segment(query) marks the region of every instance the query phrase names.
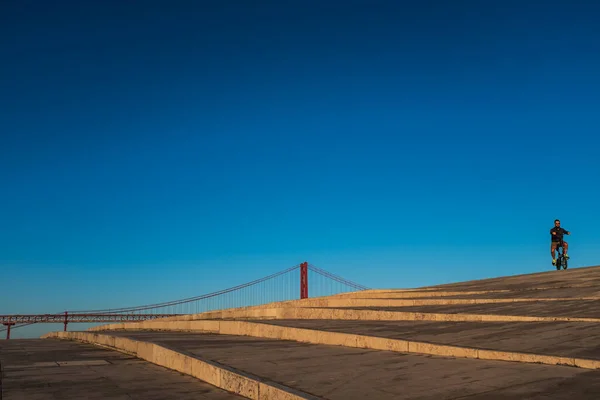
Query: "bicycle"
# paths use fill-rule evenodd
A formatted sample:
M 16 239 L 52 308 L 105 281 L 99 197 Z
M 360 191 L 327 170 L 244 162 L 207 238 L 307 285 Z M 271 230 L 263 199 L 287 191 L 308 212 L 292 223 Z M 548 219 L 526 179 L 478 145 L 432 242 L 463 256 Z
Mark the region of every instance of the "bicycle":
M 556 249 L 557 253 L 556 264 L 556 269 L 560 271 L 561 267 L 565 270 L 568 268 L 568 260 L 564 255 L 564 242 L 562 238 L 558 243 L 558 245 Z

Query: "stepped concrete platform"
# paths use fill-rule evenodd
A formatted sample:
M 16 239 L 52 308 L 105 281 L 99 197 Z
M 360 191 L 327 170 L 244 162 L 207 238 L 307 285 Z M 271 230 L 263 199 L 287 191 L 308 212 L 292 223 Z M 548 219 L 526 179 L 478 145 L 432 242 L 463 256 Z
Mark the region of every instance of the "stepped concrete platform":
M 574 368 L 527 364 L 510 364 L 494 361 L 475 362 L 464 359 L 460 360 L 434 356 L 428 357 L 384 351 L 313 344 L 235 335 L 203 334 L 188 332 L 117 331 L 110 334 L 159 344 L 181 352 L 213 360 L 241 371 L 250 371 L 255 375 L 275 381 L 316 397 L 330 399 L 397 398 L 444 399 L 466 396 L 482 399 L 492 393 L 519 398 L 524 393 L 534 390 L 545 390 L 560 391 L 559 386 L 578 381 L 581 371 Z M 600 390 L 600 373 L 593 372 L 594 376 L 590 381 Z M 574 393 L 572 387 L 562 394 Z M 435 388 L 431 388 L 431 381 L 436 382 Z
M 328 399 L 570 399 L 598 399 L 600 385 L 600 266 L 403 290 L 373 290 L 326 297 L 283 302 L 135 323 L 110 324 L 83 332 L 57 332 L 44 336 L 53 341 L 57 338 L 106 346 L 185 374 L 246 398 L 271 399 L 321 398 Z

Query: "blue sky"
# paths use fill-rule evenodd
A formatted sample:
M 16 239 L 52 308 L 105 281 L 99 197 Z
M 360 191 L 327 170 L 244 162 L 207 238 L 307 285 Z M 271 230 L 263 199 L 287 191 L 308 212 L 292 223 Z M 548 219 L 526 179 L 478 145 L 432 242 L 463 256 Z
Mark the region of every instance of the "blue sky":
M 417 3 L 394 1 L 229 1 L 74 2 L 12 1 L 0 5 L 0 183 L 0 266 L 2 270 L 0 314 L 133 305 L 188 297 L 240 284 L 306 261 L 370 287 L 409 287 L 529 272 L 550 271 L 549 230 L 555 217 L 570 231 L 572 267 L 600 264 L 598 131 L 600 127 L 600 5 L 581 1 L 543 2 L 425 1 Z

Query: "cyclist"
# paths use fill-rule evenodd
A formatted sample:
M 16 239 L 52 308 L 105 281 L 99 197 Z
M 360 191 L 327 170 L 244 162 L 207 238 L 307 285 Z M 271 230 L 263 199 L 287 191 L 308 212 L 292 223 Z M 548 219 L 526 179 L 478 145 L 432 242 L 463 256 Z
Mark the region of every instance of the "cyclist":
M 560 220 L 556 219 L 554 222 L 554 228 L 550 229 L 551 239 L 551 246 L 552 264 L 556 266 L 556 261 L 555 252 L 560 242 L 563 238 L 563 234 L 570 235 L 570 232 L 566 230 L 560 226 Z M 568 243 L 565 241 L 563 241 L 564 249 L 564 256 L 566 260 L 570 257 L 567 254 L 568 247 Z

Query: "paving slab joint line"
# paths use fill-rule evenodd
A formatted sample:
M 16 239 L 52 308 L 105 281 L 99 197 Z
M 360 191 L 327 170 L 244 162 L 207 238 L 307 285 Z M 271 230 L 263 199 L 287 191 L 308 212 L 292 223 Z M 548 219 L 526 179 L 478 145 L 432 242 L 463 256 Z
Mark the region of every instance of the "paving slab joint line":
M 278 400 L 321 399 L 318 397 L 283 385 L 233 368 L 222 364 L 151 342 L 147 342 L 119 336 L 87 332 L 52 332 L 42 336 L 42 338 L 51 338 L 89 343 L 96 346 L 125 353 L 160 366 L 191 376 L 219 388 L 246 398 L 261 400 L 270 399 Z
M 227 321 L 221 321 L 201 320 L 182 323 L 173 322 L 169 323 L 150 321 L 142 323 L 126 323 L 90 328 L 90 331 L 119 330 L 161 330 L 193 332 L 208 332 L 217 334 L 247 336 L 317 344 L 369 349 L 450 357 L 554 365 L 562 365 L 588 369 L 600 369 L 600 360 L 575 358 L 531 353 L 475 348 L 470 347 L 381 337 L 342 332 L 334 332 L 315 329 L 299 328 L 267 324 L 269 322 Z

